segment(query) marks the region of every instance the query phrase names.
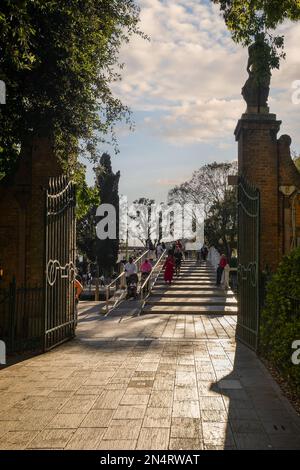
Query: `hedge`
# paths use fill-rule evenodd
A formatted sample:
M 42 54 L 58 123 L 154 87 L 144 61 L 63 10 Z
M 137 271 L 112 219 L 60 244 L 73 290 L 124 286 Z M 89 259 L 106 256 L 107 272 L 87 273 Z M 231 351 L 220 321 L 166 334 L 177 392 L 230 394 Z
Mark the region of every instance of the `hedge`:
M 300 248 L 298 248 L 284 258 L 277 271 L 272 277 L 267 287 L 266 301 L 261 315 L 260 338 L 260 354 L 268 360 L 276 368 L 280 371 L 284 378 L 300 392 L 300 365 L 294 365 L 291 358 L 293 353 L 292 344 L 295 340 L 300 340 Z

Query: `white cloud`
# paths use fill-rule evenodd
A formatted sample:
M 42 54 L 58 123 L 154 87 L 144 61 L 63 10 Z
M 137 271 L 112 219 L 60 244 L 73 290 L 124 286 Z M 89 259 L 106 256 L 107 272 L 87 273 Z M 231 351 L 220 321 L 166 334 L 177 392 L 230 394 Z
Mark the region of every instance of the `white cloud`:
M 144 123 L 150 131 L 176 145 L 201 142 L 216 141 L 232 136 L 237 121 L 246 106 L 241 97 L 241 90 L 246 78 L 247 51 L 233 43 L 216 6 L 196 0 L 140 0 L 141 9 L 141 29 L 152 38 L 150 42 L 135 37 L 122 51 L 121 58 L 126 65 L 123 76 L 123 81 L 116 86 L 116 92 L 132 109 L 148 113 Z M 270 103 L 274 109 L 285 121 L 285 129 L 294 132 L 299 118 L 300 106 L 292 105 L 290 88 L 293 80 L 300 79 L 299 55 L 298 48 L 300 41 L 300 24 L 289 24 L 280 28 L 286 36 L 286 44 L 287 60 L 283 63 L 280 71 L 275 72 L 273 82 L 273 97 Z
M 170 187 L 181 184 L 188 179 L 190 175 L 188 173 L 185 177 L 168 179 L 168 178 L 159 179 L 155 181 L 155 184 L 159 186 L 165 186 Z
M 172 107 L 158 120 L 153 116 L 153 119 L 147 118 L 148 125 L 150 124 L 154 132 L 168 140 L 168 141 L 177 145 L 185 145 L 190 143 L 211 141 L 226 138 L 230 132 L 232 134 L 237 122 L 237 116 L 240 116 L 244 110 L 244 104 L 239 100 L 227 100 L 213 99 L 208 101 L 182 102 L 180 105 Z

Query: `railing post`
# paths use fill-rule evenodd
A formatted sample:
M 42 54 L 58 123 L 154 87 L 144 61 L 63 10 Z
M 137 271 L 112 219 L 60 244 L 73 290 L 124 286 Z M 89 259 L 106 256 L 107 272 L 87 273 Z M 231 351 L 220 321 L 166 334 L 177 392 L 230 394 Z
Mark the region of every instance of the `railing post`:
M 144 293 L 143 284 L 141 284 L 140 297 L 142 303 L 144 299 Z

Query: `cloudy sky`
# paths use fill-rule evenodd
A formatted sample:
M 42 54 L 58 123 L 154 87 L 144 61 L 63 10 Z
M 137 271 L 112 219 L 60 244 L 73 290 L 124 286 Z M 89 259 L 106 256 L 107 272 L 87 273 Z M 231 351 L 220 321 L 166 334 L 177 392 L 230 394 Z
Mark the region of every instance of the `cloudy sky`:
M 193 171 L 205 163 L 215 161 L 229 161 L 236 158 L 237 148 L 233 134 L 237 121 L 246 108 L 240 90 L 246 79 L 247 51 L 232 42 L 217 8 L 208 0 L 139 0 L 141 11 L 141 29 L 152 38 L 149 42 L 136 37 L 121 50 L 121 59 L 125 64 L 122 81 L 115 88 L 116 94 L 131 108 L 136 126 L 133 133 L 124 125 L 119 128 L 119 141 L 120 153 L 112 159 L 114 168 L 121 171 L 120 192 L 128 196 L 130 200 L 140 197 L 153 197 L 159 202 L 165 200 L 169 189 L 190 177 Z M 285 35 L 287 59 L 282 63 L 281 70 L 274 72 L 271 97 L 269 102 L 271 110 L 283 121 L 281 132 L 290 134 L 293 140 L 293 148 L 300 152 L 300 137 L 299 128 L 300 106 L 292 103 L 292 83 L 300 78 L 299 46 L 300 42 L 300 24 L 285 24 L 281 28 Z M 88 177 L 91 183 L 92 179 L 91 170 Z

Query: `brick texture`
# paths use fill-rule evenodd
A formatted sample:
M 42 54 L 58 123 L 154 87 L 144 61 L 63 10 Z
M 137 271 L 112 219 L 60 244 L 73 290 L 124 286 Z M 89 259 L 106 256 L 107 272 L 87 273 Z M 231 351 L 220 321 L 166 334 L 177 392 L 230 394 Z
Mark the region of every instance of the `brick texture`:
M 18 285 L 39 286 L 43 284 L 44 260 L 45 207 L 45 188 L 47 188 L 49 177 L 58 175 L 62 173 L 60 166 L 54 156 L 50 142 L 45 139 L 35 140 L 31 147 L 25 148 L 19 159 L 18 166 L 14 175 L 3 180 L 0 185 L 0 262 L 4 270 L 3 286 L 10 283 L 14 275 Z
M 298 197 L 294 194 L 288 197 L 283 195 L 279 190 L 280 186 L 294 186 L 300 191 L 300 175 L 293 162 L 290 153 L 291 139 L 287 136 L 282 136 L 278 141 L 277 136 L 282 122 L 277 120 L 275 115 L 271 114 L 263 115 L 249 115 L 245 114 L 238 123 L 235 133 L 238 146 L 239 173 L 260 190 L 261 204 L 260 227 L 260 268 L 265 269 L 268 265 L 272 270 L 276 269 L 283 255 L 290 251 L 293 237 L 292 226 L 292 214 L 293 198 L 296 197 L 296 234 L 300 232 L 300 219 Z

